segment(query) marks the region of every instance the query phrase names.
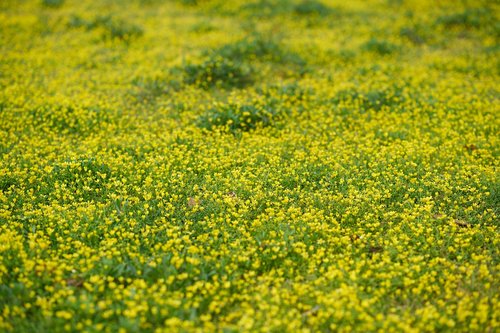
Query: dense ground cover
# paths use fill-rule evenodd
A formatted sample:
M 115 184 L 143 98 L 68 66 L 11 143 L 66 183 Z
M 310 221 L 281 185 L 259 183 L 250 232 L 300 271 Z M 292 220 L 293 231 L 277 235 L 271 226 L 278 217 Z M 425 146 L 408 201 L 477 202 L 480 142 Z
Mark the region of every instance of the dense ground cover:
M 493 1 L 324 1 L 280 0 L 226 1 L 94 0 L 1 0 L 0 5 L 0 331 L 32 332 L 87 331 L 171 332 L 175 331 L 356 332 L 446 331 L 493 332 L 499 329 L 499 131 L 499 6 Z

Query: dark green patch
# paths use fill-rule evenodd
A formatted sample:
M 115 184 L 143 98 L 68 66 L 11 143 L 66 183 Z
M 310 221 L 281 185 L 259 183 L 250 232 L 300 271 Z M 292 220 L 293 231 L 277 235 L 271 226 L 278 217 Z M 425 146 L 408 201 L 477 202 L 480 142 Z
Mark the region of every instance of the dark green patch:
M 212 87 L 217 87 L 226 89 L 235 88 L 243 88 L 253 83 L 252 71 L 250 67 L 245 65 L 225 58 L 215 57 L 207 60 L 200 64 L 194 65 L 188 65 L 184 68 L 185 74 L 185 83 L 198 86 L 204 89 L 208 89 Z
M 18 184 L 18 182 L 16 178 L 10 175 L 2 175 L 4 176 L 0 176 L 0 191 L 5 192 L 10 188 Z
M 233 43 L 227 44 L 218 49 L 212 51 L 212 56 L 218 56 L 239 61 L 243 61 L 257 58 L 263 60 L 280 61 L 281 51 L 278 45 L 274 41 L 261 38 L 247 38 Z
M 417 28 L 413 27 L 405 27 L 400 30 L 400 36 L 405 38 L 409 40 L 411 42 L 416 45 L 420 45 L 425 43 L 425 39 L 422 35 L 418 30 Z
M 263 62 L 267 61 L 272 63 L 304 66 L 305 62 L 298 54 L 288 51 L 284 46 L 275 40 L 258 35 L 254 35 L 243 39 L 234 43 L 227 44 L 212 52 L 212 56 L 217 56 L 242 62 L 246 61 L 248 62 L 257 60 Z
M 321 2 L 312 0 L 306 0 L 294 6 L 294 12 L 299 15 L 310 15 L 325 16 L 331 13 L 331 8 L 327 6 Z
M 303 102 L 311 98 L 314 92 L 311 88 L 305 88 L 296 83 L 290 83 L 292 84 L 278 85 L 271 85 L 257 88 L 255 91 L 266 98 L 267 104 L 277 107 L 281 107 L 285 104 L 292 105 L 299 105 Z
M 259 0 L 259 1 L 248 3 L 240 7 L 240 11 L 245 14 L 251 17 L 260 18 L 266 17 L 267 18 L 279 15 L 288 14 L 293 8 L 291 3 L 287 0 Z
M 273 69 L 278 71 L 283 68 L 298 70 L 301 74 L 304 70 L 305 62 L 298 54 L 286 50 L 284 46 L 272 39 L 265 38 L 259 35 L 254 35 L 233 43 L 226 44 L 219 48 L 206 52 L 207 59 L 200 64 L 192 64 L 188 65 L 184 68 L 185 76 L 185 83 L 197 85 L 205 89 L 213 87 L 218 87 L 226 89 L 237 88 L 243 88 L 252 84 L 255 80 L 255 75 L 262 64 L 267 63 L 274 64 Z
M 396 45 L 387 41 L 374 38 L 373 38 L 368 41 L 362 45 L 362 50 L 379 54 L 380 55 L 389 55 L 394 53 L 398 51 L 399 49 L 400 48 Z
M 105 39 L 128 41 L 143 35 L 143 29 L 136 25 L 125 21 L 121 19 L 115 18 L 110 15 L 100 16 L 96 16 L 94 19 L 88 20 L 75 15 L 70 18 L 68 26 L 72 28 L 84 28 L 89 31 L 100 28 L 104 30 L 103 37 Z
M 488 189 L 490 193 L 484 200 L 485 208 L 488 209 L 492 209 L 496 217 L 500 214 L 500 183 L 497 179 L 496 181 L 493 181 L 486 184 L 489 188 L 490 189 Z
M 462 12 L 445 15 L 438 17 L 436 23 L 444 26 L 449 28 L 456 27 L 461 27 L 467 29 L 476 29 L 494 24 L 496 20 L 492 13 L 492 10 L 485 8 L 468 8 Z
M 217 30 L 217 27 L 208 21 L 203 21 L 193 25 L 191 28 L 192 31 L 199 33 L 206 33 L 212 31 Z
M 147 103 L 151 102 L 160 97 L 166 95 L 171 92 L 180 89 L 181 84 L 177 81 L 169 78 L 156 76 L 157 77 L 141 77 L 137 78 L 132 81 L 133 88 L 131 91 L 131 95 L 140 103 Z
M 202 0 L 178 0 L 178 2 L 184 5 L 190 6 L 194 6 L 198 5 L 203 2 L 205 2 Z
M 371 109 L 379 111 L 385 106 L 393 109 L 405 101 L 405 99 L 402 93 L 402 89 L 398 87 L 389 87 L 385 89 L 373 90 L 363 93 L 353 89 L 344 90 L 339 92 L 332 100 L 335 105 L 346 102 L 358 106 L 361 111 L 366 111 Z
M 265 127 L 273 125 L 274 121 L 281 119 L 283 115 L 279 113 L 277 109 L 272 108 L 268 106 L 263 106 L 259 107 L 252 105 L 241 105 L 229 104 L 221 107 L 213 108 L 208 111 L 198 119 L 198 126 L 203 129 L 212 130 L 216 128 L 225 128 L 234 133 L 238 131 L 249 131 L 260 126 Z
M 52 8 L 56 8 L 60 7 L 64 4 L 64 0 L 42 0 L 42 5 L 46 7 Z

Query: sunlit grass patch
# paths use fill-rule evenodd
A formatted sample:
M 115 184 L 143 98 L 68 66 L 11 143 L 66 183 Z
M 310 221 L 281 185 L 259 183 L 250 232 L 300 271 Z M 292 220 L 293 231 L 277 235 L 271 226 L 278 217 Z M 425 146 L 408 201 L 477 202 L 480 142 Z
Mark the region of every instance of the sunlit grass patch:
M 52 131 L 64 135 L 70 134 L 79 135 L 87 135 L 105 126 L 111 119 L 109 110 L 104 109 L 100 107 L 84 107 L 76 105 L 69 106 L 55 105 L 44 105 L 36 107 L 29 111 L 30 118 L 32 126 L 42 131 Z

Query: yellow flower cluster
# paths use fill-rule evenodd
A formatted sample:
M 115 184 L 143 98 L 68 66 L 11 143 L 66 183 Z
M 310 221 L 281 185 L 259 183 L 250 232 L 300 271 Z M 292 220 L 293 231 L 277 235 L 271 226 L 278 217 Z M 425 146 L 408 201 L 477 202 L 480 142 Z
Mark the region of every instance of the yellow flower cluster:
M 499 271 L 500 137 L 498 4 L 492 1 L 366 0 L 170 0 L 1 0 L 0 13 L 0 331 L 25 332 L 433 332 L 437 331 L 492 332 L 500 330 Z

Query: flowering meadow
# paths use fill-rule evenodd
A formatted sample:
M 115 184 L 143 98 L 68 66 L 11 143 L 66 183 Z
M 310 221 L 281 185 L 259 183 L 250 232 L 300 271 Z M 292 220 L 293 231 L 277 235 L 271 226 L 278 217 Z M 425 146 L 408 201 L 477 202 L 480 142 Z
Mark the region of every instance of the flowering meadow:
M 500 5 L 497 1 L 395 0 L 169 0 L 0 0 L 0 332 L 498 332 L 500 328 L 500 211 L 500 80 Z

